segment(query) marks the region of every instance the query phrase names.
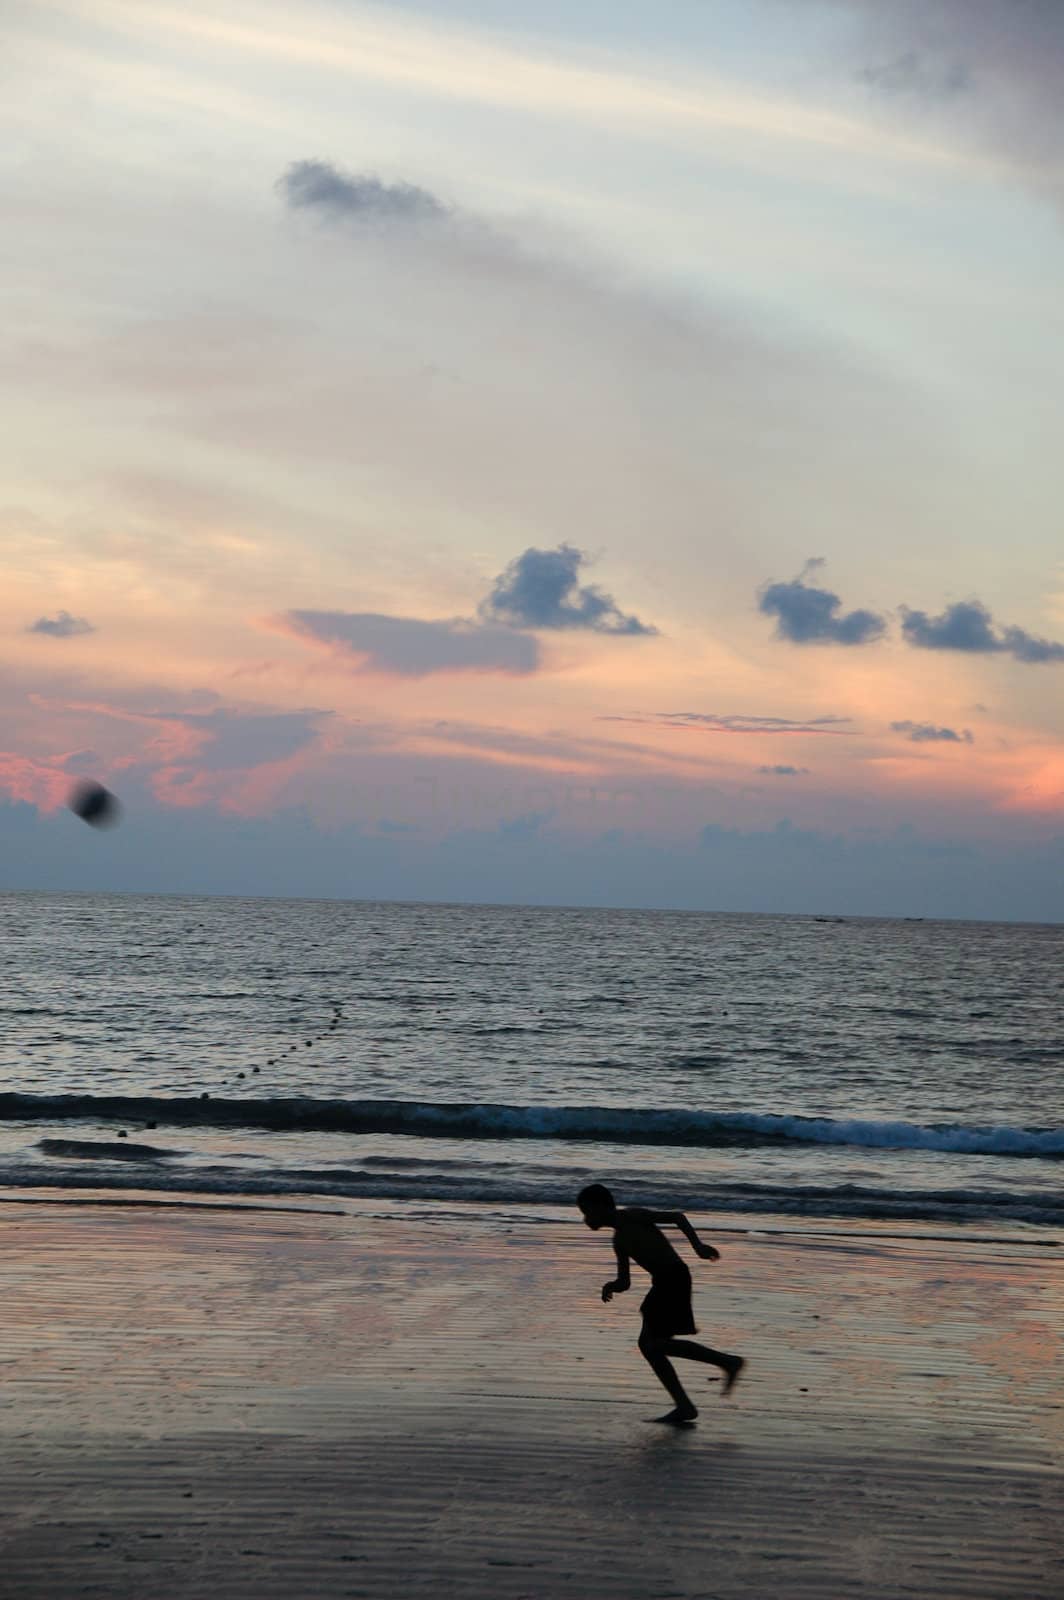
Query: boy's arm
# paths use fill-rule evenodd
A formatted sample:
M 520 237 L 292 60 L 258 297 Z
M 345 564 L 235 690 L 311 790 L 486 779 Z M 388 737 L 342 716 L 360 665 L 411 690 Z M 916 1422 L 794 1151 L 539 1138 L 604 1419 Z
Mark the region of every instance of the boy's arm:
M 614 1242 L 614 1248 L 618 1263 L 618 1270 L 616 1278 L 603 1286 L 602 1293 L 602 1300 L 607 1303 L 612 1299 L 614 1292 L 626 1292 L 630 1287 L 629 1256 Z
M 690 1222 L 682 1212 L 650 1212 L 650 1218 L 656 1225 L 675 1225 L 690 1242 L 696 1254 L 702 1259 L 715 1260 L 719 1259 L 719 1253 L 713 1246 L 703 1243 L 699 1238 Z

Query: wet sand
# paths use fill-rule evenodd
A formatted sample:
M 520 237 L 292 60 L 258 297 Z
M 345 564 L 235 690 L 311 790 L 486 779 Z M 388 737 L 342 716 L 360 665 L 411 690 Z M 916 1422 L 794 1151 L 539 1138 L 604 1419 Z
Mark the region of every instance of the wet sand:
M 703 1411 L 696 1427 L 678 1432 L 648 1423 L 668 1402 L 635 1350 L 638 1291 L 602 1306 L 597 1290 L 613 1271 L 607 1238 L 546 1215 L 490 1219 L 478 1210 L 343 1203 L 343 1215 L 87 1204 L 0 1205 L 0 1586 L 1 1600 L 165 1600 L 331 1596 L 585 1597 L 589 1600 L 845 1600 L 849 1597 L 1060 1600 L 1064 1567 L 1064 1252 L 1030 1244 L 886 1238 L 887 1229 L 812 1224 L 806 1237 L 732 1234 L 695 1219 L 724 1252 L 720 1264 L 695 1263 L 696 1313 L 706 1340 L 750 1357 L 749 1375 L 726 1401 L 696 1365 L 680 1371 Z

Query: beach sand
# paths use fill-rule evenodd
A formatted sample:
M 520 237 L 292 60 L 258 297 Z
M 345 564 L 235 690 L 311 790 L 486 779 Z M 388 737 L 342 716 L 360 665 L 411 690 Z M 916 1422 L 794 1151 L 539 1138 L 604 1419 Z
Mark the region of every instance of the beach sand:
M 844 1600 L 851 1596 L 1060 1600 L 1064 1589 L 1064 1252 L 1021 1243 L 890 1239 L 888 1227 L 811 1224 L 807 1234 L 745 1235 L 750 1219 L 694 1219 L 724 1252 L 720 1264 L 694 1263 L 697 1316 L 706 1341 L 750 1357 L 749 1375 L 726 1401 L 703 1368 L 683 1363 L 680 1374 L 703 1409 L 696 1428 L 678 1431 L 647 1423 L 669 1403 L 636 1351 L 638 1290 L 603 1306 L 598 1288 L 613 1272 L 608 1240 L 558 1216 L 487 1217 L 480 1209 L 341 1203 L 342 1213 L 89 1205 L 66 1194 L 56 1206 L 0 1200 L 0 1593 L 4 1600 L 158 1600 L 333 1596 L 581 1597 L 585 1600 Z

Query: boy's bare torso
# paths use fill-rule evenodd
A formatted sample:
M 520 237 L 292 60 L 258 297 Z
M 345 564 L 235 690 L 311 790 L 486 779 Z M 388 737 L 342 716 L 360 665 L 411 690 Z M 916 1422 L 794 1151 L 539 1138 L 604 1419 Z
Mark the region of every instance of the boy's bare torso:
M 625 1208 L 617 1212 L 617 1221 L 614 1231 L 614 1247 L 617 1254 L 629 1257 L 653 1277 L 679 1270 L 686 1271 L 686 1266 L 667 1238 L 652 1220 L 649 1212 L 640 1208 Z

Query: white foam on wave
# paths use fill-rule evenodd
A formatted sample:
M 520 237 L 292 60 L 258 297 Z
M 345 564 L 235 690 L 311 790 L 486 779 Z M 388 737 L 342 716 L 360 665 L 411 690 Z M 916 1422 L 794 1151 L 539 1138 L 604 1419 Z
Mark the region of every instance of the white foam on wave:
M 768 1134 L 778 1133 L 787 1138 L 807 1142 L 898 1149 L 918 1149 L 958 1153 L 1039 1156 L 1064 1155 L 1064 1130 L 1033 1130 L 1011 1127 L 922 1126 L 902 1121 L 870 1121 L 822 1119 L 738 1113 L 731 1117 L 726 1114 L 718 1120 Z

